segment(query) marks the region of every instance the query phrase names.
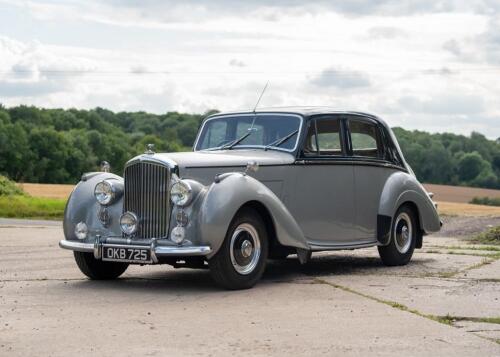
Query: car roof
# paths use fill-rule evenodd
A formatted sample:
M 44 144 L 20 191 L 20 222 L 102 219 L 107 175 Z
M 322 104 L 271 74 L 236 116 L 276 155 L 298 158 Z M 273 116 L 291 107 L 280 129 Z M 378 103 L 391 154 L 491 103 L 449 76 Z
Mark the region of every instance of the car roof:
M 259 108 L 255 110 L 255 113 L 287 114 L 297 114 L 305 117 L 309 117 L 317 115 L 326 114 L 349 115 L 366 117 L 376 121 L 387 127 L 388 127 L 387 123 L 382 119 L 372 114 L 359 111 L 341 110 L 332 107 L 324 106 L 289 106 L 287 107 L 269 107 Z M 209 116 L 208 118 L 226 115 L 243 114 L 252 114 L 254 110 L 242 110 L 240 111 L 230 111 L 217 113 Z

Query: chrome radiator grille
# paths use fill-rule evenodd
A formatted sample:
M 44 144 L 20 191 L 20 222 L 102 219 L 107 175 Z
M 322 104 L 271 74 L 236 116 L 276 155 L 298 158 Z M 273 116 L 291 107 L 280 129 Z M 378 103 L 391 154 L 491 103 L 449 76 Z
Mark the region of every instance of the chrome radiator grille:
M 125 186 L 124 201 L 124 211 L 129 211 L 135 213 L 139 219 L 140 225 L 135 237 L 143 239 L 152 238 L 163 238 L 168 236 L 168 230 L 170 213 L 169 188 L 170 175 L 168 168 L 155 163 L 143 162 L 140 162 L 129 165 L 125 170 L 124 179 Z

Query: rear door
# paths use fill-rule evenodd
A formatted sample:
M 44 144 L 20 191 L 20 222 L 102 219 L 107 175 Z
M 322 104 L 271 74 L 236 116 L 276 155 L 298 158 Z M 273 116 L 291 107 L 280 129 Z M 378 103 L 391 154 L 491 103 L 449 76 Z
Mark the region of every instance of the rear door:
M 348 126 L 349 151 L 354 167 L 354 192 L 356 212 L 355 227 L 355 240 L 366 242 L 376 240 L 377 224 L 377 217 L 382 191 L 389 176 L 396 171 L 391 164 L 386 158 L 388 154 L 384 144 L 382 131 L 377 122 L 368 118 L 362 117 L 352 117 L 347 120 Z
M 344 122 L 337 116 L 330 115 L 309 119 L 306 135 L 303 141 L 302 148 L 295 166 L 296 178 L 296 188 L 293 194 L 291 211 L 312 246 L 334 246 L 351 244 L 353 239 L 353 226 L 355 217 L 354 200 L 354 175 L 353 166 L 347 157 L 345 141 Z

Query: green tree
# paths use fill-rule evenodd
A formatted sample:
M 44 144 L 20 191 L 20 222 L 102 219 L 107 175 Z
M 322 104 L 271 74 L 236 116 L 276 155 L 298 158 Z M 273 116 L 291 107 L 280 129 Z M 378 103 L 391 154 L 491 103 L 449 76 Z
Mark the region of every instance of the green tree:
M 462 156 L 458 162 L 458 172 L 459 178 L 463 181 L 467 182 L 476 178 L 487 166 L 487 162 L 483 159 L 479 153 L 475 151 L 471 153 L 467 153 Z

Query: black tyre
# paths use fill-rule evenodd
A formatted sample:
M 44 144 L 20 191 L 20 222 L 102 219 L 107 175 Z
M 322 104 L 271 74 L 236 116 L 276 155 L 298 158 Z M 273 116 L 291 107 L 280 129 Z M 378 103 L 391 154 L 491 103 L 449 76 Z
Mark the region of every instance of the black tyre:
M 410 260 L 413 254 L 415 247 L 418 227 L 414 211 L 408 206 L 401 206 L 397 211 L 394 217 L 391 229 L 391 239 L 389 245 L 385 246 L 379 246 L 378 249 L 380 257 L 383 263 L 388 266 L 397 266 L 406 265 Z
M 268 255 L 268 240 L 267 231 L 264 222 L 258 213 L 251 209 L 244 209 L 238 213 L 231 223 L 223 243 L 216 255 L 209 260 L 209 265 L 211 276 L 218 285 L 227 289 L 235 290 L 240 289 L 245 289 L 253 287 L 261 277 L 265 269 L 266 262 Z
M 126 271 L 128 265 L 127 263 L 113 262 L 109 262 L 95 259 L 92 253 L 78 252 L 74 251 L 75 260 L 81 272 L 91 279 L 96 280 L 108 280 L 117 278 Z

